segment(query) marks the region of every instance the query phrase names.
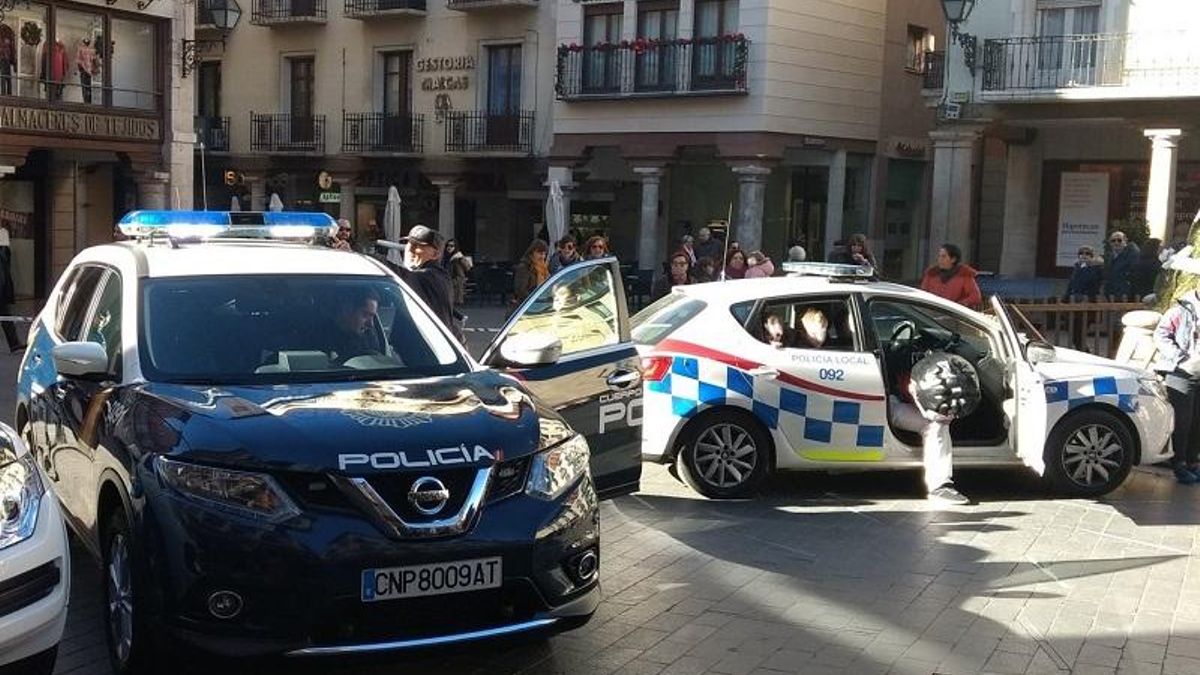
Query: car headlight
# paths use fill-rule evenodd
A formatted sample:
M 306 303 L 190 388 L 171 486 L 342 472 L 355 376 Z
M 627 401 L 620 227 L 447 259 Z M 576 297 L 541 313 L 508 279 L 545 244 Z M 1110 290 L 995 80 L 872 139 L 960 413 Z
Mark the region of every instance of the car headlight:
M 211 506 L 247 517 L 270 522 L 279 522 L 300 514 L 300 510 L 295 504 L 269 475 L 199 465 L 177 461 L 158 456 L 155 460 L 156 469 L 164 482 L 183 495 Z
M 1164 400 L 1168 398 L 1166 386 L 1161 379 L 1156 376 L 1147 376 L 1139 378 L 1140 385 L 1150 393 L 1157 398 Z
M 14 545 L 32 536 L 36 527 L 41 498 L 45 493 L 45 488 L 32 458 L 17 441 L 8 448 L 0 447 L 0 549 Z
M 540 452 L 533 456 L 525 491 L 527 495 L 546 500 L 553 500 L 558 498 L 582 476 L 586 475 L 589 470 L 590 451 L 586 441 L 581 435 L 574 435 L 551 448 Z

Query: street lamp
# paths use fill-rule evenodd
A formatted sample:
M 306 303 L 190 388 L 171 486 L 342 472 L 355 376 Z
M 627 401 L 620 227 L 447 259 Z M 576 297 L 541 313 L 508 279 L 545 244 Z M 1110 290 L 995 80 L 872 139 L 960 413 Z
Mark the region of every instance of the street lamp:
M 221 33 L 221 40 L 182 40 L 182 53 L 181 76 L 185 78 L 195 67 L 196 62 L 197 50 L 206 53 L 216 48 L 217 44 L 224 45 L 226 37 L 238 23 L 243 12 L 237 0 L 194 0 L 204 3 L 208 13 L 211 17 L 212 23 Z
M 962 47 L 964 62 L 973 77 L 975 73 L 977 42 L 976 37 L 968 33 L 959 32 L 959 25 L 967 19 L 976 4 L 976 0 L 941 0 L 946 20 L 950 27 L 953 38 Z

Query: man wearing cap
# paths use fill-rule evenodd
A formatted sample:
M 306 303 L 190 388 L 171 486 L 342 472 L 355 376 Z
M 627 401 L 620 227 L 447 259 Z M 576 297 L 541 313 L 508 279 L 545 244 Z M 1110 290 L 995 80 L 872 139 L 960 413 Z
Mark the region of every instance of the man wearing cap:
M 453 309 L 453 286 L 449 275 L 439 263 L 443 241 L 440 233 L 423 225 L 415 225 L 406 236 L 399 240 L 405 245 L 404 266 L 392 267 L 397 273 L 422 299 L 459 340 L 464 339 Z

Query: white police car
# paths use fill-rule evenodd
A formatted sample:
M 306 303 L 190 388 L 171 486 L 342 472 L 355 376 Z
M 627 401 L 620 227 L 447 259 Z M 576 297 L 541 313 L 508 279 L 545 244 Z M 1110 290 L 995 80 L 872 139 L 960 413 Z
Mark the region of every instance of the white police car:
M 798 266 L 790 276 L 679 287 L 635 316 L 633 335 L 643 354 L 644 399 L 643 458 L 660 463 L 677 462 L 686 481 L 705 496 L 722 497 L 746 496 L 773 469 L 867 470 L 918 467 L 923 463 L 920 437 L 889 426 L 887 406 L 913 363 L 931 349 L 961 354 L 977 368 L 984 401 L 972 415 L 951 424 L 955 467 L 1029 466 L 1063 494 L 1096 496 L 1118 487 L 1135 463 L 1156 463 L 1168 457 L 1173 415 L 1161 383 L 1153 374 L 1089 354 L 1048 345 L 1019 313 L 993 297 L 989 316 L 913 288 L 873 280 L 869 269 L 846 266 Z M 828 322 L 828 339 L 818 348 L 793 342 L 779 348 L 765 342 L 764 323 L 772 314 L 783 322 L 789 340 L 801 329 L 801 317 L 816 309 Z
M 69 594 L 70 560 L 66 532 L 57 500 L 47 491 L 44 475 L 12 428 L 0 424 L 0 672 L 49 674 L 53 671 L 57 648 L 65 625 Z

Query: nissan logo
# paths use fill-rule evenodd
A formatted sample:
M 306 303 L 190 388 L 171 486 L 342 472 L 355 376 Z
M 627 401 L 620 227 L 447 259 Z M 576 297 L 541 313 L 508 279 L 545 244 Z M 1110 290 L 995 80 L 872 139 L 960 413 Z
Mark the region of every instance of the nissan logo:
M 407 496 L 409 503 L 419 512 L 425 515 L 436 515 L 444 508 L 450 497 L 449 491 L 441 481 L 435 478 L 426 476 L 418 479 L 412 484 Z

